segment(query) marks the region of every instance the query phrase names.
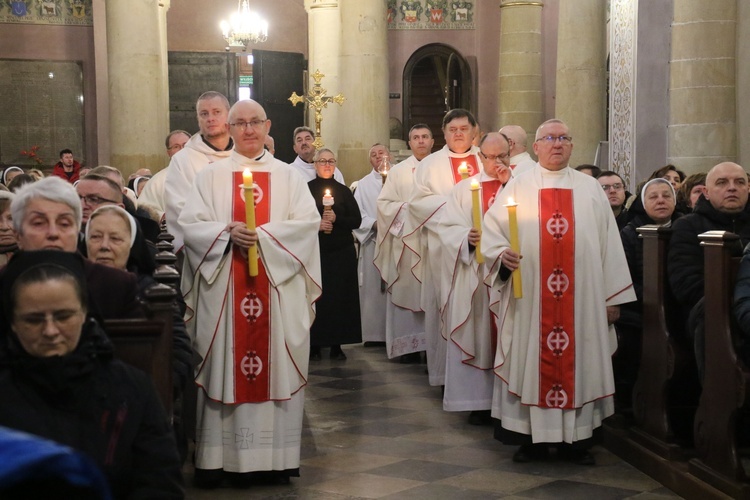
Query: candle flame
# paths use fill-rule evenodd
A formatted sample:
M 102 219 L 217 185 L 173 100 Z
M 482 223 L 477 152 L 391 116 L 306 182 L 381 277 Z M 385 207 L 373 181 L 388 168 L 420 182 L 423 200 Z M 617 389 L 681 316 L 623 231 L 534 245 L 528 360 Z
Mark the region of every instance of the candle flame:
M 325 191 L 325 196 L 330 196 L 330 191 L 331 190 L 327 189 Z
M 474 178 L 471 182 L 471 189 L 478 189 L 479 187 L 479 182 L 475 179 Z
M 503 206 L 509 207 L 513 207 L 517 206 L 517 203 L 515 202 L 513 197 L 509 197 L 506 204 Z

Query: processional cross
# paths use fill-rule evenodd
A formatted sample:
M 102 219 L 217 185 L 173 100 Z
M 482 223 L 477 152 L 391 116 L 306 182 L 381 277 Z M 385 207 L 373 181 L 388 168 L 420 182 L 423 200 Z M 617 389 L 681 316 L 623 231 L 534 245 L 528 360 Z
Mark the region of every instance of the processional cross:
M 316 70 L 312 77 L 315 81 L 312 89 L 308 92 L 306 96 L 300 96 L 295 92 L 288 98 L 294 106 L 301 102 L 307 101 L 310 108 L 315 110 L 315 124 L 316 138 L 313 144 L 317 150 L 324 146 L 321 136 L 322 109 L 327 107 L 328 103 L 333 102 L 342 105 L 346 98 L 340 93 L 333 97 L 325 95 L 327 91 L 322 86 L 320 82 L 325 75 Z

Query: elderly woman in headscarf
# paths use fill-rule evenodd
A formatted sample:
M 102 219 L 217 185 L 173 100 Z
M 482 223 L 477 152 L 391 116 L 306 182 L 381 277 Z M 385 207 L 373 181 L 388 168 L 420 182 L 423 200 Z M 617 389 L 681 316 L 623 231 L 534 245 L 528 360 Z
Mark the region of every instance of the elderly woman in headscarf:
M 23 169 L 17 166 L 9 166 L 3 170 L 1 180 L 3 185 L 8 186 L 13 179 L 17 176 L 25 173 Z
M 683 215 L 675 210 L 676 204 L 676 195 L 671 179 L 657 177 L 645 183 L 639 194 L 640 204 L 630 208 L 638 207 L 632 219 L 620 232 L 630 273 L 638 301 L 622 305 L 620 317 L 616 324 L 618 336 L 618 351 L 613 360 L 617 393 L 615 402 L 629 406 L 632 385 L 636 379 L 640 356 L 640 343 L 642 327 L 643 291 L 643 251 L 642 240 L 638 238 L 637 228 L 646 225 L 670 226 L 673 221 Z
M 88 258 L 97 263 L 136 274 L 138 278 L 138 284 L 142 299 L 147 289 L 156 283 L 152 276 L 155 269 L 155 265 L 136 220 L 123 208 L 113 205 L 105 205 L 100 207 L 91 214 L 85 229 L 85 235 Z M 184 321 L 185 303 L 178 293 L 178 301 L 174 308 L 173 321 L 173 381 L 176 399 L 183 393 L 187 381 L 191 378 L 193 367 L 193 352 Z M 178 443 L 183 455 L 186 451 L 186 444 L 181 438 Z
M 0 268 L 5 265 L 13 254 L 18 248 L 16 236 L 13 227 L 12 218 L 10 208 L 11 203 L 15 195 L 8 191 L 0 191 Z
M 115 498 L 183 498 L 180 464 L 169 422 L 152 383 L 144 373 L 113 358 L 113 349 L 104 332 L 92 318 L 88 317 L 83 258 L 75 253 L 50 250 L 20 252 L 7 264 L 2 283 L 3 310 L 9 315 L 10 331 L 0 349 L 0 392 L 4 400 L 0 408 L 0 424 L 62 443 L 88 455 L 102 468 Z

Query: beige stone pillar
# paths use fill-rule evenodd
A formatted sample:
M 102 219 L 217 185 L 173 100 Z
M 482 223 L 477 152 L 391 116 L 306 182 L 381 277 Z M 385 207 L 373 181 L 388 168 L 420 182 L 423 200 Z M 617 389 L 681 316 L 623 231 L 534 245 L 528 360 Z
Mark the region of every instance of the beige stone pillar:
M 340 3 L 342 33 L 340 47 L 341 90 L 347 99 L 342 108 L 338 125 L 339 141 L 339 161 L 348 183 L 362 177 L 371 170 L 368 159 L 369 148 L 376 142 L 389 144 L 388 60 L 386 13 L 386 3 L 382 0 L 364 0 L 356 1 L 347 0 Z
M 593 163 L 599 142 L 606 139 L 606 2 L 599 0 L 560 1 L 559 10 L 555 117 L 567 122 L 574 140 L 574 147 L 570 165 L 575 166 L 582 163 Z
M 110 118 L 111 165 L 121 170 L 125 177 L 140 168 L 160 168 L 164 162 L 164 138 L 168 130 L 168 83 L 166 79 L 167 58 L 165 16 L 160 0 L 112 0 L 106 2 L 107 42 Z
M 340 92 L 339 50 L 341 37 L 341 20 L 338 0 L 305 0 L 305 7 L 308 13 L 308 37 L 309 45 L 308 68 L 310 76 L 318 70 L 325 75 L 321 83 L 327 91 L 327 95 L 333 96 Z M 338 104 L 333 103 L 323 110 L 322 137 L 326 148 L 331 149 L 338 156 L 339 141 L 338 126 L 342 110 Z M 307 125 L 314 129 L 314 113 L 309 110 Z M 310 88 L 314 83 L 310 77 L 307 84 Z
M 687 174 L 706 171 L 716 164 L 726 160 L 734 161 L 737 153 L 736 126 L 736 70 L 735 66 L 737 5 L 736 0 L 717 0 L 710 2 L 695 0 L 675 0 L 672 28 L 672 54 L 670 64 L 670 114 L 668 160 Z
M 531 137 L 543 119 L 542 96 L 542 44 L 541 27 L 543 2 L 535 1 L 501 0 L 499 75 L 498 73 L 500 127 L 511 124 L 522 126 Z

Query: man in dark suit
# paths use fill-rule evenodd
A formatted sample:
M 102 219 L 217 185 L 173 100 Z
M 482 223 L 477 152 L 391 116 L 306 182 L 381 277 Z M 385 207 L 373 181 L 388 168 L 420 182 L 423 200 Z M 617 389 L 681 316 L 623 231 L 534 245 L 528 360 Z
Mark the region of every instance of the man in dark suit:
M 72 185 L 55 177 L 49 177 L 19 189 L 11 206 L 11 212 L 20 250 L 28 250 L 54 249 L 69 252 L 77 252 L 78 236 L 81 225 L 82 209 L 79 197 Z M 136 275 L 91 262 L 82 257 L 87 278 L 88 300 L 89 312 L 101 319 L 115 319 L 144 317 L 144 310 L 137 298 L 138 289 Z M 3 274 L 0 270 L 0 281 Z

